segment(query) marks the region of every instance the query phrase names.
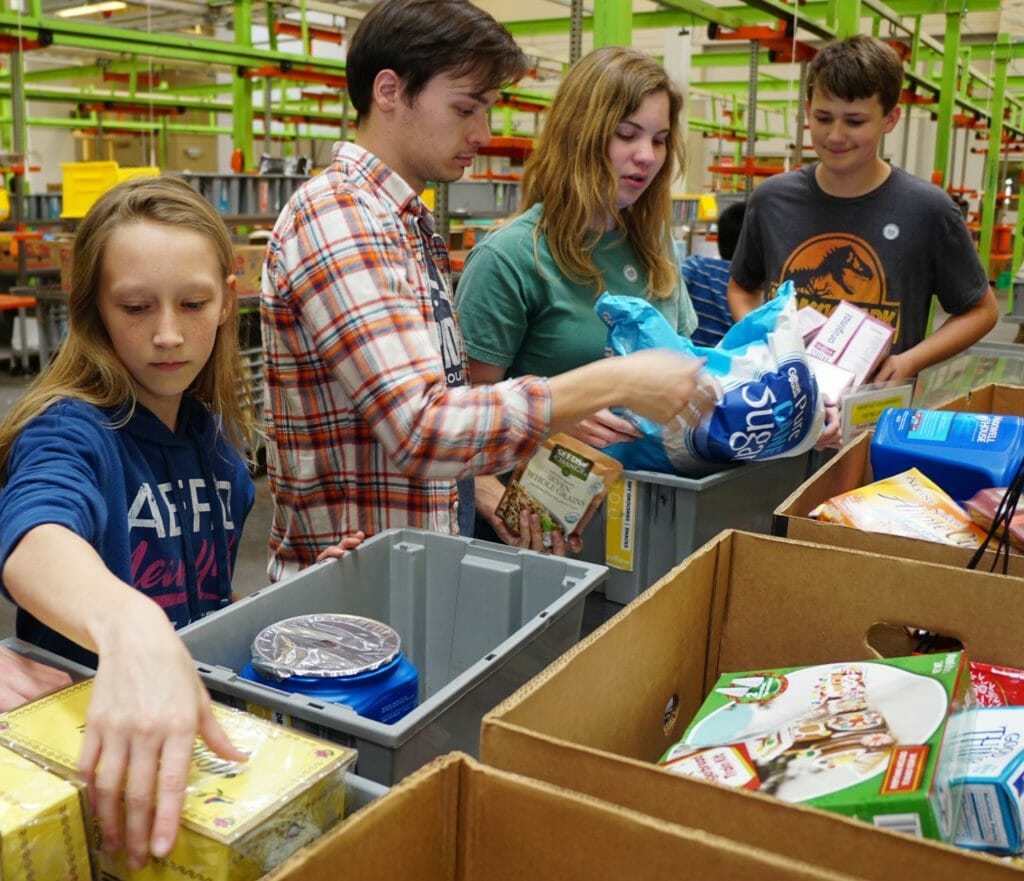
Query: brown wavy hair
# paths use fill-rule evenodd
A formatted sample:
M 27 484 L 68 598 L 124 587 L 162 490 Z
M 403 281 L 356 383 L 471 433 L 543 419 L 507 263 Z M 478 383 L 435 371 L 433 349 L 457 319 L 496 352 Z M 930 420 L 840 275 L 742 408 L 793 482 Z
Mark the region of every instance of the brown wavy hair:
M 685 159 L 680 117 L 684 96 L 659 62 L 640 51 L 611 45 L 592 52 L 575 64 L 564 78 L 553 101 L 537 146 L 527 161 L 522 178 L 522 210 L 543 202 L 537 233 L 545 235 L 553 258 L 561 271 L 576 282 L 593 284 L 598 295 L 603 291 L 602 281 L 590 255 L 604 232 L 592 229 L 594 219 L 610 213 L 617 227 L 623 231 L 647 273 L 649 294 L 657 298 L 670 298 L 678 284 L 678 268 L 671 242 L 671 183 L 677 170 L 683 170 Z M 663 91 L 668 96 L 670 111 L 666 161 L 637 202 L 620 211 L 615 204 L 618 185 L 608 154 L 608 145 L 618 124 L 637 110 L 647 96 Z
M 211 205 L 183 180 L 167 176 L 128 180 L 101 194 L 82 222 L 74 239 L 71 287 L 68 299 L 68 332 L 53 360 L 31 384 L 0 424 L 0 474 L 5 468 L 13 444 L 26 424 L 59 401 L 71 397 L 102 408 L 126 407 L 122 425 L 130 419 L 137 403 L 136 383 L 116 353 L 101 318 L 97 303 L 105 247 L 114 231 L 127 224 L 144 221 L 182 227 L 199 233 L 213 245 L 225 281 L 223 291 L 228 303 L 228 317 L 218 329 L 211 356 L 187 391 L 203 402 L 220 422 L 229 441 L 242 453 L 253 438 L 256 428 L 251 406 L 245 406 L 248 388 L 242 379 L 238 335 L 238 301 L 226 281 L 235 268 L 229 231 Z

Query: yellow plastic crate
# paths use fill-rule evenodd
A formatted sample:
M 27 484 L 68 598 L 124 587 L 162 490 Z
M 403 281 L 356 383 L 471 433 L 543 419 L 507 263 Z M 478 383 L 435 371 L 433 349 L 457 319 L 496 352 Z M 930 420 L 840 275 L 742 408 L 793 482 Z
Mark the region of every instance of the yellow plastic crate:
M 80 218 L 85 216 L 91 206 L 101 194 L 118 183 L 118 163 L 114 161 L 93 161 L 85 162 L 61 163 L 63 178 L 63 199 L 62 218 Z
M 160 167 L 148 166 L 140 166 L 138 167 L 119 167 L 117 170 L 117 182 L 119 183 L 126 180 L 138 177 L 159 177 L 161 173 Z

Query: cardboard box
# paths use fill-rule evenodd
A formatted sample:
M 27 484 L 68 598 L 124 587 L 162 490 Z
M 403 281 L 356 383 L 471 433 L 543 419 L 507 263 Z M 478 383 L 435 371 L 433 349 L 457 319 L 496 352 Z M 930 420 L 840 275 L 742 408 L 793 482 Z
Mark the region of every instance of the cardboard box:
M 936 406 L 932 409 L 977 413 L 991 413 L 1015 415 L 1024 417 L 1024 387 L 993 383 L 975 388 L 968 392 Z
M 894 333 L 894 329 L 863 310 L 842 300 L 837 305 L 824 324 L 806 348 L 807 354 L 811 357 L 848 370 L 853 374 L 853 385 L 859 385 L 870 379 L 889 351 Z
M 675 822 L 838 871 L 855 871 L 866 878 L 988 881 L 1015 870 L 995 860 L 935 842 L 878 830 L 868 824 L 765 796 L 674 776 L 654 763 L 679 737 L 722 672 L 910 655 L 905 627 L 920 627 L 961 640 L 970 656 L 1015 667 L 1024 663 L 1024 593 L 1015 579 L 890 557 L 739 532 L 726 532 L 697 552 L 484 718 L 480 752 L 485 762 Z
M 340 878 L 406 881 L 620 881 L 624 879 L 744 878 L 772 881 L 853 878 L 856 874 L 834 873 L 708 834 L 659 821 L 613 805 L 480 765 L 465 755 L 453 753 L 435 760 L 312 846 L 301 851 L 267 877 L 266 881 L 335 881 Z
M 259 294 L 261 290 L 261 277 L 263 264 L 266 256 L 267 248 L 266 244 L 252 245 L 240 245 L 236 244 L 233 248 L 234 260 L 234 271 L 237 281 L 237 291 L 238 295 L 249 294 Z
M 972 690 L 963 651 L 869 661 L 859 660 L 798 667 L 784 666 L 722 674 L 680 740 L 658 762 L 673 773 L 769 794 L 786 801 L 818 807 L 887 827 L 946 842 L 953 839 L 962 789 L 951 788 L 950 781 L 961 776 L 965 767 L 959 752 L 949 746 L 974 719 L 963 710 Z
M 906 537 L 874 533 L 812 519 L 808 515 L 815 507 L 833 497 L 870 483 L 875 480 L 870 458 L 871 432 L 866 432 L 848 444 L 791 493 L 775 510 L 772 531 L 774 535 L 963 567 L 970 561 L 974 551 Z M 1024 388 L 989 384 L 941 405 L 938 409 L 962 412 L 1002 413 L 1024 416 Z M 1024 559 L 1014 550 L 1009 557 L 1007 573 L 1024 577 Z M 978 568 L 988 571 L 996 560 L 990 551 Z
M 72 879 L 88 880 L 92 875 L 82 805 L 84 794 L 77 786 L 49 772 L 13 751 L 0 747 L 0 878 L 39 881 L 66 881 Z
M 97 862 L 108 881 L 185 881 L 250 881 L 260 877 L 301 846 L 315 839 L 344 816 L 344 773 L 355 758 L 355 751 L 304 735 L 228 708 L 214 706 L 214 712 L 234 744 L 251 756 L 244 765 L 222 760 L 197 739 L 177 843 L 170 854 L 135 873 L 128 868 L 123 852 L 113 855 L 97 854 Z M 76 779 L 92 680 L 84 680 L 9 712 L 0 719 L 0 738 L 7 746 L 69 780 Z

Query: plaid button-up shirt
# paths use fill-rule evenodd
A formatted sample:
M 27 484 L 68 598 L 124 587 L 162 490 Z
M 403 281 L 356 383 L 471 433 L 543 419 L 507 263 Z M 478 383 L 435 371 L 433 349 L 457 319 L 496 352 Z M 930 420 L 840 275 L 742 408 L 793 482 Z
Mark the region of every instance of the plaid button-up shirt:
M 433 259 L 447 285 L 440 295 L 452 316 L 448 254 L 443 243 L 431 233 L 429 213 L 414 190 L 380 160 L 355 144 L 337 144 L 332 164 L 297 190 L 275 224 L 264 269 L 261 309 L 265 370 L 268 475 L 275 504 L 270 540 L 270 577 L 275 580 L 315 561 L 318 552 L 359 529 L 370 535 L 389 527 L 412 526 L 445 533 L 457 532 L 457 478 L 507 469 L 531 452 L 547 432 L 550 419 L 550 394 L 546 380 L 530 376 L 482 387 L 449 387 L 443 362 L 467 364 L 462 338 L 454 318 L 436 321 L 426 262 Z M 442 359 L 442 346 L 456 347 L 456 358 Z

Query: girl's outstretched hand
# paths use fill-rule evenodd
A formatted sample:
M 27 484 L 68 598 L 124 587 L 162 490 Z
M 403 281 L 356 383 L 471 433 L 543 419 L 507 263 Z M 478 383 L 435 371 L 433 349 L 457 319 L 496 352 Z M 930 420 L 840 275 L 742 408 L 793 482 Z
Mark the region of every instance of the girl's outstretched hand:
M 116 639 L 101 648 L 78 769 L 88 788 L 90 804 L 101 829 L 104 849 L 112 852 L 124 847 L 131 869 L 141 869 L 151 857 L 165 857 L 174 846 L 198 733 L 211 751 L 225 759 L 242 762 L 248 757 L 233 746 L 213 714 L 210 699 L 188 652 L 160 607 L 145 599 L 145 606 L 131 609 L 132 626 L 119 628 Z

